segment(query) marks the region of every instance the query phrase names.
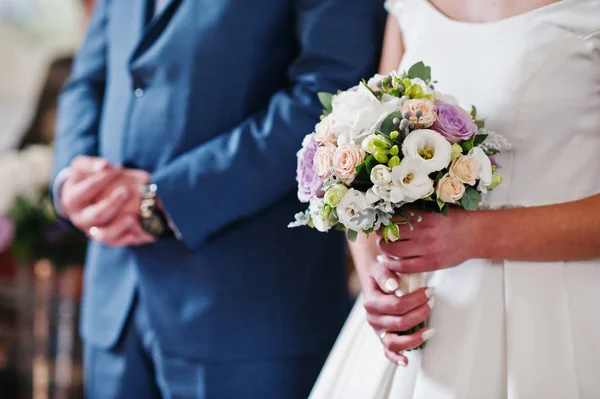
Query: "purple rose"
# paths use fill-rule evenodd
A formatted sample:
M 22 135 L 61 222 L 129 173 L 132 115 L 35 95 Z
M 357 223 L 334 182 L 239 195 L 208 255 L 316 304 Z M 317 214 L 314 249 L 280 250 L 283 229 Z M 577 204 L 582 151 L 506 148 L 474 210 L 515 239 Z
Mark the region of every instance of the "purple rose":
M 14 226 L 13 222 L 9 219 L 5 217 L 0 217 L 0 253 L 4 252 L 12 243 L 14 236 Z
M 471 115 L 461 108 L 457 106 L 452 105 L 441 102 L 437 102 L 435 108 L 437 115 L 437 119 L 431 128 L 440 133 L 451 143 L 458 143 L 462 141 L 467 140 L 478 132 L 478 128 L 474 121 L 472 120 Z
M 310 201 L 310 199 L 321 192 L 322 182 L 316 173 L 313 168 L 315 154 L 318 148 L 318 144 L 314 139 L 314 134 L 313 134 L 306 137 L 303 147 L 298 153 L 297 176 L 296 180 L 298 181 L 298 197 L 300 201 L 306 203 Z

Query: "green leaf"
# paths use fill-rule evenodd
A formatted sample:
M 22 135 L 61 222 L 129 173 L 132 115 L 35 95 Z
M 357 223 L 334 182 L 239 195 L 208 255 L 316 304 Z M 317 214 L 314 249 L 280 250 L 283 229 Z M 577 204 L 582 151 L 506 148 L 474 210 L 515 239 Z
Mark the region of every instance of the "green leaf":
M 438 206 L 440 210 L 441 211 L 442 211 L 446 203 L 440 199 L 438 198 L 436 201 Z
M 332 100 L 334 96 L 333 94 L 324 92 L 319 92 L 318 95 L 319 100 L 326 111 L 331 112 L 332 110 Z
M 381 133 L 387 136 L 389 136 L 391 132 L 396 131 L 398 131 L 398 126 L 393 124 L 393 120 L 397 117 L 400 121 L 402 118 L 402 113 L 399 111 L 395 111 L 388 115 L 384 120 L 381 125 L 380 129 Z
M 472 106 L 470 114 L 474 121 L 475 119 L 476 121 L 477 114 L 477 110 L 475 106 Z
M 427 66 L 421 61 L 413 65 L 408 71 L 407 75 L 410 79 L 419 78 L 428 83 L 431 79 L 431 67 Z
M 356 242 L 356 241 L 358 234 L 356 231 L 352 230 L 348 230 L 347 233 L 348 240 L 352 242 Z
M 471 211 L 473 211 L 477 209 L 481 201 L 481 195 L 476 189 L 472 187 L 467 187 L 466 191 L 461 200 L 461 204 L 464 209 Z
M 444 216 L 448 216 L 449 208 L 449 204 L 445 204 L 445 205 L 441 210 L 441 214 Z
M 476 146 L 480 145 L 481 144 L 487 139 L 488 135 L 489 134 L 477 134 L 476 136 L 475 134 L 473 145 Z
M 372 154 L 365 160 L 366 170 L 369 176 L 373 168 L 379 164 L 379 163 Z
M 465 152 L 467 152 L 471 150 L 474 146 L 474 138 L 472 138 L 460 144 L 464 151 Z
M 481 120 L 476 120 L 475 122 L 476 126 L 480 129 L 483 129 L 485 126 L 485 121 Z

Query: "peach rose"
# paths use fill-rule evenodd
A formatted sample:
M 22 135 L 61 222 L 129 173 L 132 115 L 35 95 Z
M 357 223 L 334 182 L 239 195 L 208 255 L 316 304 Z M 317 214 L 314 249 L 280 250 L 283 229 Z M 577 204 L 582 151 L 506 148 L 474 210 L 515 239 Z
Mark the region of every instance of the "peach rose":
M 449 172 L 450 176 L 455 177 L 463 183 L 473 186 L 476 182 L 479 177 L 479 172 L 480 166 L 478 161 L 474 158 L 470 156 L 461 156 L 453 161 L 450 167 Z
M 422 99 L 411 99 L 404 102 L 401 110 L 403 114 L 407 111 L 411 112 L 409 121 L 415 124 L 417 128 L 421 129 L 431 127 L 436 120 L 437 120 L 437 116 L 433 102 L 428 100 Z M 417 111 L 421 111 L 421 115 L 418 119 L 418 124 L 417 122 L 417 118 L 415 114 Z
M 337 140 L 337 135 L 333 131 L 333 127 L 335 123 L 333 119 L 332 115 L 329 115 L 320 122 L 315 126 L 315 139 L 319 144 L 329 143 L 336 144 Z
M 333 164 L 333 158 L 335 151 L 336 153 L 337 146 L 331 143 L 326 143 L 319 147 L 316 152 L 314 157 L 313 164 L 313 169 L 320 178 L 325 179 L 330 176 L 330 169 Z
M 334 171 L 341 181 L 347 184 L 351 184 L 354 180 L 356 176 L 356 167 L 364 161 L 365 156 L 365 152 L 361 147 L 351 143 L 347 143 L 340 147 L 338 147 L 333 156 L 333 165 Z
M 436 193 L 438 198 L 444 202 L 454 204 L 463 197 L 466 189 L 463 183 L 457 178 L 447 174 L 443 177 L 442 177 L 438 183 Z

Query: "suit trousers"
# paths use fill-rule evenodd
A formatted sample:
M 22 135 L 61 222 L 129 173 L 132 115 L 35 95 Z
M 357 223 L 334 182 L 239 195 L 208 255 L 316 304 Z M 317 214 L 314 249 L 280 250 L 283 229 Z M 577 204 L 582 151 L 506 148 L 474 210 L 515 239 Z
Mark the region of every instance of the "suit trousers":
M 256 359 L 230 360 L 220 361 L 216 359 L 204 360 L 170 356 L 161 352 L 160 345 L 150 326 L 143 301 L 138 294 L 136 301 L 124 331 L 115 347 L 106 349 L 86 343 L 84 350 L 84 366 L 86 399 L 306 399 L 327 356 L 326 353 Z M 235 334 L 243 334 L 243 330 L 222 332 L 233 335 L 231 339 L 235 339 Z

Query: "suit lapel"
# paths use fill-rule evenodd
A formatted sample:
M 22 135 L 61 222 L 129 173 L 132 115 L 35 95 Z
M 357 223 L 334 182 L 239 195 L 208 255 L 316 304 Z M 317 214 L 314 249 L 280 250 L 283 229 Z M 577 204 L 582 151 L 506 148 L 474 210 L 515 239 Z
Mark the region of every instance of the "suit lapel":
M 154 1 L 144 0 L 133 0 L 140 3 L 138 8 L 142 31 L 143 32 L 141 38 L 130 59 L 130 63 L 132 63 L 138 58 L 152 45 L 165 29 L 183 0 L 169 0 L 168 4 L 159 15 L 154 16 Z M 147 25 L 145 21 L 149 21 Z

